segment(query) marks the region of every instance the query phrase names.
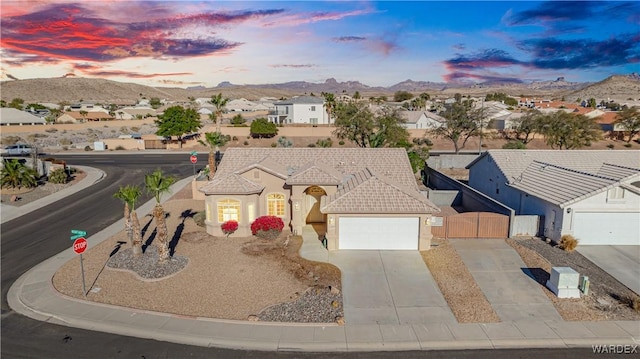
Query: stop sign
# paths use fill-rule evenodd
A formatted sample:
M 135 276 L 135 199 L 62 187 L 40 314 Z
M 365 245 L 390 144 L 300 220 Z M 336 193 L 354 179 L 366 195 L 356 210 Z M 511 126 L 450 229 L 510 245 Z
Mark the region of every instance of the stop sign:
M 197 164 L 197 156 L 193 155 L 191 155 L 190 158 L 191 163 L 195 164 L 196 162 Z
M 83 237 L 79 237 L 81 238 L 76 239 L 73 244 L 73 249 L 76 254 L 81 254 L 86 250 L 87 246 L 87 242 L 85 238 Z

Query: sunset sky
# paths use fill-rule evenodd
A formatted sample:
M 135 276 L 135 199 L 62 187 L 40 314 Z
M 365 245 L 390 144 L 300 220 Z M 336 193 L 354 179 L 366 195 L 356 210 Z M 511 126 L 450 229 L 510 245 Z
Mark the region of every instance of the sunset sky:
M 613 74 L 640 72 L 640 2 L 613 2 L 435 1 L 382 2 L 342 1 L 215 2 L 211 1 L 1 1 L 1 71 L 3 80 L 67 76 L 92 77 L 157 86 L 214 86 L 223 81 L 239 84 L 258 84 L 294 81 L 323 82 L 330 77 L 340 81 L 358 81 L 371 86 L 389 86 L 405 80 L 443 82 L 480 82 L 491 80 L 521 82 L 553 80 L 562 75 L 568 81 L 599 81 Z

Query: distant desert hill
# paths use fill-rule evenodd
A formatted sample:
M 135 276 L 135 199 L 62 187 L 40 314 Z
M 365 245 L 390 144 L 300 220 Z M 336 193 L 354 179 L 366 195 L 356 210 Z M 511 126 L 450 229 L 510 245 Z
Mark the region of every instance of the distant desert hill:
M 574 102 L 578 99 L 584 99 L 595 98 L 598 103 L 602 100 L 612 100 L 619 103 L 623 103 L 631 101 L 640 101 L 640 76 L 634 73 L 629 75 L 614 75 L 604 80 L 590 85 L 582 89 L 564 94 L 565 100 L 569 102 Z
M 232 99 L 243 98 L 254 100 L 264 97 L 278 98 L 314 94 L 319 97 L 322 92 L 352 95 L 358 90 L 362 98 L 384 95 L 391 99 L 396 91 L 407 91 L 416 95 L 425 92 L 435 98 L 449 97 L 456 93 L 474 96 L 483 96 L 488 93 L 501 92 L 511 96 L 538 96 L 550 98 L 559 98 L 564 95 L 567 101 L 574 101 L 579 97 L 583 99 L 593 97 L 599 100 L 614 99 L 621 102 L 631 97 L 637 99 L 640 95 L 640 79 L 636 74 L 624 76 L 614 76 L 595 84 L 567 82 L 562 78 L 552 81 L 525 83 L 487 83 L 464 85 L 407 80 L 388 87 L 372 87 L 356 81 L 337 82 L 334 78 L 321 83 L 311 83 L 303 81 L 295 81 L 277 84 L 253 85 L 237 85 L 227 82 L 221 82 L 217 87 L 207 88 L 200 86 L 186 89 L 182 88 L 154 87 L 102 79 L 77 78 L 73 77 L 19 80 L 4 81 L 0 83 L 2 99 L 8 102 L 15 98 L 22 98 L 26 103 L 39 102 L 59 103 L 63 101 L 73 103 L 82 100 L 121 104 L 133 104 L 144 98 L 149 99 L 155 97 L 172 101 L 187 101 L 191 98 L 207 98 L 218 93 Z

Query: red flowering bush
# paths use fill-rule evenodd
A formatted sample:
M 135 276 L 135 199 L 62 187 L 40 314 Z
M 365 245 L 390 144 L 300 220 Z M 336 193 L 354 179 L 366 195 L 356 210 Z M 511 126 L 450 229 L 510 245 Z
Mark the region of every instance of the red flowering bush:
M 229 220 L 221 224 L 221 228 L 223 232 L 224 233 L 225 233 L 227 237 L 238 229 L 238 222 L 234 220 Z
M 284 224 L 283 220 L 279 217 L 273 216 L 261 216 L 256 219 L 251 225 L 252 234 L 262 238 L 271 239 L 277 238 L 284 228 Z

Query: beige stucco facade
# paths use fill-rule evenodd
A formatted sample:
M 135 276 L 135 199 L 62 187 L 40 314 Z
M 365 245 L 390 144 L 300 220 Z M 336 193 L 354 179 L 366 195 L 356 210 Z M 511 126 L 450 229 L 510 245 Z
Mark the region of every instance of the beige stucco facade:
M 365 167 L 358 171 L 347 168 L 339 170 L 349 164 L 355 168 L 362 167 L 362 161 L 336 161 L 322 156 L 324 149 L 262 149 L 262 156 L 254 149 L 229 149 L 221 161 L 220 168 L 213 180 L 198 188 L 205 196 L 207 232 L 214 236 L 225 236 L 220 225 L 229 219 L 238 220 L 239 228 L 231 237 L 243 237 L 252 235 L 250 226 L 259 216 L 274 215 L 282 218 L 286 229 L 290 229 L 294 234 L 301 234 L 304 226 L 313 224 L 326 239 L 328 251 L 340 249 L 340 218 L 352 217 L 389 219 L 398 218 L 415 218 L 418 226 L 414 249 L 429 250 L 432 237 L 430 224 L 431 213 L 440 211 L 418 191 L 410 188 L 410 184 L 416 185 L 408 163 L 403 163 L 407 153 L 389 149 L 397 158 L 388 162 L 372 159 L 371 167 L 382 166 L 374 171 Z M 291 165 L 292 161 L 287 155 L 302 156 L 289 150 L 318 153 L 317 159 L 299 161 L 299 165 Z M 370 149 L 341 150 L 347 155 L 354 152 L 360 155 Z M 391 172 L 406 167 L 410 173 L 404 175 Z M 340 150 L 333 149 L 327 152 L 335 156 Z M 246 157 L 257 156 L 259 160 L 252 162 Z M 391 180 L 384 175 L 396 177 Z M 336 167 L 330 167 L 331 163 L 336 163 Z M 393 179 L 405 182 L 396 183 Z

